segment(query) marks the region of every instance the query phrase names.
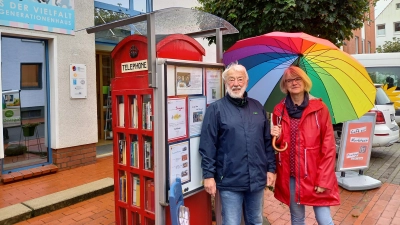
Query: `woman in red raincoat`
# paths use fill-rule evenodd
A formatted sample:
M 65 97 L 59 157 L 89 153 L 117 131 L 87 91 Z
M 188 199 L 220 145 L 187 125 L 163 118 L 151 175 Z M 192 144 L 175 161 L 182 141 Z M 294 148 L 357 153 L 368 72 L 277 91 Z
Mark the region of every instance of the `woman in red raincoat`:
M 275 106 L 272 117 L 273 126 L 270 134 L 277 137 L 277 145 L 282 148 L 287 146 L 287 150 L 276 153 L 276 171 L 275 198 L 289 206 L 291 215 L 291 220 L 292 224 L 305 224 L 305 205 L 313 206 L 318 224 L 333 224 L 330 212 L 330 206 L 341 204 L 340 203 L 337 180 L 334 169 L 336 155 L 333 129 L 328 109 L 324 103 L 319 99 L 314 97 L 309 94 L 312 85 L 311 81 L 307 75 L 301 68 L 294 66 L 290 66 L 284 73 L 280 85 L 281 91 L 287 95 L 279 104 Z

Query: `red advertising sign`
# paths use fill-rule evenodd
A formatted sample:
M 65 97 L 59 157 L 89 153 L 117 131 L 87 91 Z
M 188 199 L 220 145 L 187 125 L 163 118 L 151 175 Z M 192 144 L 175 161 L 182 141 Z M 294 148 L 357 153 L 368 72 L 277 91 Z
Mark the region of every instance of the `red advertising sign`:
M 375 113 L 368 113 L 358 120 L 345 122 L 343 126 L 342 134 L 339 153 L 338 164 L 338 171 L 341 171 L 355 169 L 361 169 L 368 168 L 371 152 L 373 133 L 374 128 L 375 124 Z
M 350 167 L 356 167 L 367 166 L 368 161 L 369 157 L 369 150 L 370 142 L 373 142 L 370 138 L 372 130 L 372 124 L 367 122 L 363 123 L 351 123 L 349 124 L 347 132 L 346 147 L 344 156 L 343 167 L 347 168 Z

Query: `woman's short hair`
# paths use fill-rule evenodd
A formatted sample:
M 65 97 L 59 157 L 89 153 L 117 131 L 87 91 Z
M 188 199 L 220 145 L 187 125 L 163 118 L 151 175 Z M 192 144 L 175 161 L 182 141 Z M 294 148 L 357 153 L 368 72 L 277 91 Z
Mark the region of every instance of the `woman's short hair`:
M 305 91 L 310 92 L 310 91 L 312 87 L 312 83 L 310 79 L 306 73 L 299 67 L 295 66 L 291 65 L 293 66 L 289 66 L 284 72 L 280 82 L 280 88 L 283 93 L 287 94 L 288 92 L 285 84 L 286 80 L 287 77 L 291 75 L 292 76 L 298 76 L 302 79 L 304 83 Z
M 246 76 L 246 80 L 248 80 L 249 79 L 247 71 L 245 67 L 237 62 L 237 61 L 230 63 L 223 72 L 222 75 L 223 80 L 226 81 L 226 79 L 230 70 L 233 70 L 239 72 L 244 72 Z

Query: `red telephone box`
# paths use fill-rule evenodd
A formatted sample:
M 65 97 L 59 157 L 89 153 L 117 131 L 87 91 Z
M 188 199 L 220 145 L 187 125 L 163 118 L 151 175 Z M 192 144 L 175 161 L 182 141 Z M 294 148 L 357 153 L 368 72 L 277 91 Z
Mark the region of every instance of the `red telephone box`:
M 156 160 L 160 151 L 167 151 L 163 149 L 154 149 L 154 123 L 153 119 L 163 112 L 154 112 L 154 89 L 149 87 L 148 81 L 147 48 L 147 37 L 139 35 L 131 35 L 122 40 L 114 49 L 111 55 L 114 61 L 115 77 L 111 83 L 112 97 L 112 125 L 114 140 L 113 154 L 114 172 L 116 224 L 139 224 L 150 225 L 155 224 L 157 220 L 165 220 L 165 224 L 171 224 L 169 207 L 159 211 L 165 212 L 164 218 L 158 218 L 161 214 L 156 211 L 162 208 L 156 194 L 159 188 L 167 189 L 158 185 L 159 177 L 155 177 Z M 156 36 L 156 57 L 161 58 L 200 61 L 205 54 L 205 49 L 194 39 L 184 34 L 173 34 L 165 36 Z M 195 225 L 203 225 L 212 223 L 211 197 L 203 190 L 183 199 L 186 207 L 190 208 L 190 224 Z

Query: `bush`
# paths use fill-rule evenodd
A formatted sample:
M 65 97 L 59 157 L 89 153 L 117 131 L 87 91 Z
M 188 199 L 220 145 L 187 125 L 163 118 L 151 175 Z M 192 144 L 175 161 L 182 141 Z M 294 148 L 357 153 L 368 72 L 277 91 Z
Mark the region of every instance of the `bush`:
M 16 156 L 24 154 L 27 150 L 27 147 L 23 145 L 16 144 L 12 144 L 8 146 L 5 150 L 5 153 L 4 151 L 5 156 Z

